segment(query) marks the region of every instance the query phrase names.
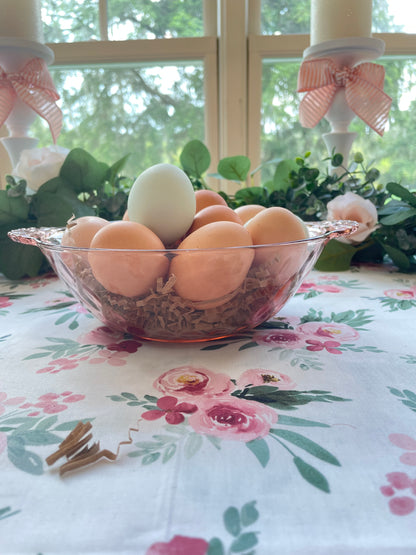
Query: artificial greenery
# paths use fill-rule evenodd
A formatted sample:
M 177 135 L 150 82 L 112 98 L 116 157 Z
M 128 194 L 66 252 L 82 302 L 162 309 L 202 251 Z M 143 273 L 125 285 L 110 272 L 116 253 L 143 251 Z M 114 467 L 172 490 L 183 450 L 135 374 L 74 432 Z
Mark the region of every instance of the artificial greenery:
M 350 191 L 370 200 L 376 207 L 379 219 L 378 226 L 364 242 L 354 245 L 332 240 L 326 246 L 316 266 L 319 269 L 326 271 L 338 271 L 348 269 L 353 262 L 371 262 L 380 263 L 389 258 L 401 271 L 410 272 L 416 271 L 416 193 L 411 191 L 397 183 L 391 182 L 384 186 L 380 182 L 380 173 L 375 167 L 366 167 L 361 153 L 355 153 L 354 162 L 350 168 L 343 167 L 343 155 L 335 153 L 326 160 L 325 172 L 309 164 L 310 151 L 300 158 L 282 160 L 272 160 L 251 171 L 250 160 L 244 156 L 235 156 L 220 160 L 217 174 L 210 176 L 238 182 L 241 186 L 233 196 L 221 193 L 231 208 L 246 204 L 260 204 L 266 206 L 284 206 L 305 221 L 317 221 L 326 219 L 326 204 L 336 197 Z M 191 141 L 185 146 L 180 158 L 183 169 L 187 172 L 195 188 L 207 187 L 204 176 L 210 164 L 210 153 L 200 141 Z M 260 186 L 245 186 L 267 163 L 274 166 L 273 178 Z M 328 172 L 329 162 L 332 167 L 341 170 L 336 172 Z
M 324 162 L 340 169 L 335 173 L 310 166 L 310 152 L 303 156 L 284 160 L 272 160 L 253 170 L 247 156 L 234 156 L 220 160 L 216 174 L 208 174 L 212 178 L 229 180 L 239 183 L 238 189 L 233 196 L 220 191 L 230 207 L 234 208 L 246 204 L 286 207 L 305 221 L 318 221 L 326 218 L 326 204 L 337 196 L 351 191 L 372 202 L 378 210 L 379 225 L 364 242 L 354 245 L 332 240 L 326 246 L 317 264 L 317 268 L 326 271 L 339 271 L 349 268 L 352 263 L 392 261 L 401 271 L 412 272 L 416 270 L 416 194 L 397 183 L 389 182 L 385 186 L 380 183 L 380 172 L 375 168 L 366 166 L 360 153 L 355 154 L 353 166 L 345 169 L 341 154 L 335 154 Z M 126 209 L 129 188 L 134 181 L 121 175 L 127 156 L 110 166 L 97 160 L 84 150 L 76 148 L 67 155 L 58 176 L 44 183 L 34 195 L 26 195 L 26 182 L 18 177 L 7 176 L 6 190 L 0 190 L 0 272 L 12 279 L 37 275 L 48 267 L 38 248 L 12 242 L 6 235 L 10 229 L 25 227 L 64 226 L 71 216 L 99 215 L 109 220 L 121 219 Z M 207 188 L 207 172 L 211 162 L 210 152 L 202 142 L 194 140 L 187 143 L 180 154 L 180 164 L 189 177 L 195 189 Z M 249 186 L 255 175 L 267 164 L 273 166 L 273 178 L 259 186 Z
M 14 176 L 6 176 L 6 188 L 0 191 L 0 273 L 11 279 L 18 279 L 25 276 L 34 276 L 49 268 L 44 257 L 37 247 L 13 243 L 6 234 L 10 229 L 33 227 L 62 227 L 74 215 L 78 217 L 90 215 L 97 215 L 109 220 L 121 219 L 126 209 L 128 194 L 132 181 L 119 175 L 126 161 L 127 155 L 111 166 L 97 160 L 84 150 L 76 148 L 69 152 L 61 168 L 59 175 L 47 181 L 33 194 L 27 194 L 26 181 Z

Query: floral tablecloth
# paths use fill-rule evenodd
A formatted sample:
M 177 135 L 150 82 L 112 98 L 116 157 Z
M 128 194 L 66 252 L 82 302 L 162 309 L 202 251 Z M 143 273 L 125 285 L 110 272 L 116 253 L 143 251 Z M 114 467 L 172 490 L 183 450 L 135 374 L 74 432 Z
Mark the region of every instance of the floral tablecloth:
M 233 553 L 252 554 L 379 554 L 416 553 L 416 278 L 379 267 L 360 267 L 334 276 L 313 271 L 287 306 L 265 325 L 236 339 L 178 345 L 144 342 L 108 330 L 83 310 L 54 275 L 16 282 L 0 280 L 0 554 L 71 554 L 216 555 Z M 60 476 L 61 460 L 49 466 L 46 461 L 79 422 L 92 423 L 92 440 L 118 456 L 115 461 L 103 460 Z

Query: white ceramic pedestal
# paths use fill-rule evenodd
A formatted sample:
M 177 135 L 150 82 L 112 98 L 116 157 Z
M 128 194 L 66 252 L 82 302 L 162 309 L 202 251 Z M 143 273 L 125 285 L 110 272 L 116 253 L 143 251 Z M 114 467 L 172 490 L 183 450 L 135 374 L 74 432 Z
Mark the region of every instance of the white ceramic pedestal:
M 360 63 L 371 61 L 378 58 L 384 53 L 385 43 L 380 39 L 361 37 L 352 37 L 322 42 L 306 49 L 303 54 L 304 60 L 315 58 L 329 58 L 336 64 L 337 68 L 353 67 Z M 355 113 L 348 107 L 345 97 L 345 88 L 340 88 L 336 93 L 333 102 L 324 117 L 331 124 L 331 132 L 324 134 L 323 138 L 330 156 L 333 152 L 342 154 L 344 161 L 343 165 L 348 167 L 351 148 L 357 134 L 348 130 L 350 124 L 355 117 Z M 331 170 L 337 174 L 345 171 L 341 168 L 335 168 L 331 166 Z
M 10 135 L 1 140 L 9 155 L 12 167 L 15 167 L 23 150 L 37 147 L 38 139 L 29 137 L 29 130 L 37 115 L 35 111 L 18 99 L 6 122 L 7 127 Z M 43 44 L 18 38 L 2 37 L 0 40 L 0 65 L 6 73 L 18 73 L 31 58 L 43 58 L 47 64 L 53 63 L 54 58 L 53 50 Z

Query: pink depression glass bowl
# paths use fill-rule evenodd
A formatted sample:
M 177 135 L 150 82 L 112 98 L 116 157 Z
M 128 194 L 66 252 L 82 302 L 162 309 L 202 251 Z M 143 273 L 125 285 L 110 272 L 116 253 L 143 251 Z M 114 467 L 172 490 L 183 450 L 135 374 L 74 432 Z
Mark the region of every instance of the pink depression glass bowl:
M 84 307 L 103 323 L 110 327 L 143 339 L 168 342 L 191 342 L 212 340 L 232 336 L 254 328 L 270 318 L 279 311 L 294 294 L 319 257 L 325 244 L 332 238 L 346 237 L 357 229 L 356 222 L 348 221 L 306 222 L 309 233 L 308 239 L 286 243 L 214 249 L 192 250 L 181 250 L 167 249 L 163 251 L 91 249 L 60 246 L 64 228 L 30 228 L 11 230 L 8 235 L 14 241 L 39 247 L 59 277 Z M 120 277 L 123 272 L 123 262 L 128 256 L 130 265 L 137 259 L 138 276 L 145 268 L 151 267 L 155 256 L 166 257 L 167 261 L 163 266 L 164 274 L 156 277 L 144 293 L 134 296 L 125 296 L 108 290 L 95 278 L 89 262 L 91 252 L 95 260 L 111 256 L 112 266 L 120 269 Z M 253 260 L 247 272 L 243 272 L 242 280 L 223 290 L 219 296 L 198 300 L 184 297 L 188 294 L 178 287 L 180 294 L 175 290 L 175 283 L 180 281 L 169 269 L 182 267 L 171 263 L 179 256 L 188 258 L 187 271 L 192 268 L 194 275 L 185 282 L 198 284 L 203 292 L 210 288 L 199 285 L 223 282 L 232 284 L 235 274 L 241 273 L 241 253 L 242 249 Z

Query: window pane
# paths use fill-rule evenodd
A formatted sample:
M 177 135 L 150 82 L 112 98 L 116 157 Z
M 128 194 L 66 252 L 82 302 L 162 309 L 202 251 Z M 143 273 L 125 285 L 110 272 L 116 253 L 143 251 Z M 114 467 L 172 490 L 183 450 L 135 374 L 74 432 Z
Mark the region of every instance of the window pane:
M 381 138 L 357 117 L 353 121 L 349 130 L 357 132 L 358 136 L 353 145 L 352 152 L 361 151 L 367 164 L 373 163 L 381 171 L 383 184 L 393 181 L 400 182 L 404 185 L 413 187 L 416 182 L 416 167 L 414 163 L 414 146 L 416 142 L 416 58 L 411 60 L 389 60 L 379 61 L 386 67 L 385 92 L 394 99 L 389 119 L 389 126 Z M 262 162 L 276 158 L 292 158 L 303 155 L 308 151 L 312 152 L 312 161 L 324 169 L 321 162 L 328 154 L 321 134 L 331 131 L 329 123 L 324 119 L 313 129 L 302 128 L 299 122 L 298 111 L 300 96 L 296 93 L 297 77 L 300 63 L 270 62 L 263 63 L 262 132 Z M 272 167 L 265 166 L 262 177 L 263 182 L 272 178 Z
M 292 34 L 301 33 L 308 34 L 310 31 L 310 10 L 311 0 L 261 0 L 261 16 L 262 34 L 270 35 L 279 34 Z M 416 2 L 413 0 L 373 0 L 373 20 L 372 31 L 376 33 L 397 32 L 416 33 Z
M 129 0 L 108 0 L 109 38 L 113 40 L 142 39 L 203 36 L 204 32 L 203 25 L 203 9 L 202 0 L 137 0 L 133 2 Z
M 42 0 L 41 4 L 42 8 L 42 17 L 45 42 L 53 43 L 98 40 L 100 39 L 99 26 L 99 19 L 98 0 L 82 0 L 81 2 L 76 0 Z
M 108 0 L 108 35 L 110 40 L 147 39 L 158 38 L 187 37 L 203 36 L 204 32 L 203 21 L 203 0 L 134 0 Z M 50 43 L 59 42 L 70 42 L 94 40 L 100 40 L 99 19 L 99 0 L 42 0 L 42 13 L 45 41 Z
M 373 32 L 392 33 L 390 32 L 416 33 L 416 2 L 413 0 L 373 0 Z
M 308 34 L 310 27 L 310 0 L 261 0 L 261 22 L 262 34 L 269 35 L 294 34 Z
M 151 165 L 163 162 L 177 163 L 180 152 L 187 141 L 191 139 L 204 140 L 204 115 L 203 62 L 190 65 L 141 66 L 137 65 L 120 68 L 51 69 L 51 74 L 61 98 L 60 102 L 63 112 L 63 129 L 57 143 L 70 149 L 81 146 L 101 161 L 113 163 L 127 154 L 131 153 L 125 172 L 128 176 L 133 177 Z M 37 118 L 30 134 L 40 139 L 39 146 L 46 146 L 52 143 L 48 127 L 42 118 Z

